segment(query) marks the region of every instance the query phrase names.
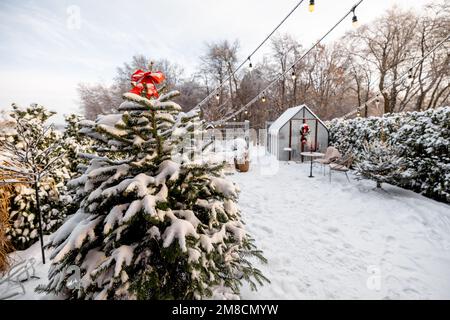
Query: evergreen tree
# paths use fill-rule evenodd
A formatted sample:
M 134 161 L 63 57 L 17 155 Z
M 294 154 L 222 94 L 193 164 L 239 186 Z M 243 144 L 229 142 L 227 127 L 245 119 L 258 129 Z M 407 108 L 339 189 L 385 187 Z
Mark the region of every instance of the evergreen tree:
M 66 157 L 68 160 L 68 169 L 72 179 L 80 175 L 87 169 L 88 159 L 79 156 L 80 154 L 93 153 L 92 149 L 91 140 L 83 134 L 81 132 L 82 128 L 81 124 L 84 120 L 84 117 L 76 114 L 71 114 L 67 116 L 66 115 L 65 120 L 66 124 L 63 136 L 64 144 L 65 149 L 67 150 Z
M 65 117 L 66 124 L 63 136 L 64 146 L 66 152 L 65 156 L 66 162 L 66 168 L 68 171 L 71 179 L 79 178 L 87 168 L 90 154 L 94 153 L 92 146 L 91 140 L 80 132 L 83 130 L 81 123 L 85 120 L 81 115 L 72 114 Z M 66 215 L 70 215 L 76 212 L 79 208 L 81 200 L 77 195 L 76 187 L 71 187 L 68 183 L 66 186 L 65 195 L 72 200 L 65 208 Z
M 237 205 L 238 188 L 222 174 L 222 164 L 213 164 L 208 156 L 208 148 L 200 139 L 198 110 L 187 113 L 181 112 L 181 107 L 170 100 L 179 92 L 170 92 L 156 99 L 150 99 L 134 93 L 127 93 L 123 96 L 127 100 L 118 107 L 120 114 L 99 116 L 96 121 L 83 121 L 84 133 L 96 141 L 95 150 L 97 155 L 93 156 L 87 169 L 82 176 L 71 181 L 71 185 L 77 187 L 78 194 L 82 199 L 79 210 L 51 237 L 50 246 L 54 248 L 48 283 L 37 290 L 63 294 L 72 299 L 198 299 L 214 296 L 230 297 L 238 294 L 243 280 L 249 282 L 252 288 L 266 280 L 259 270 L 255 269 L 249 261 L 253 256 L 265 261 L 244 228 Z M 66 271 L 72 264 L 80 267 L 82 276 L 80 286 L 75 288 L 70 283 L 70 274 Z
M 402 175 L 402 180 L 395 176 L 391 180 L 386 182 L 421 193 L 429 197 L 442 201 L 450 202 L 450 106 L 418 112 L 413 112 L 386 114 L 381 117 L 358 118 L 349 120 L 335 119 L 327 123 L 330 133 L 330 142 L 343 153 L 351 153 L 355 155 L 355 162 L 359 163 L 362 154 L 367 154 L 364 140 L 369 143 L 380 140 L 380 131 L 384 137 L 386 143 L 396 156 L 401 157 L 404 161 L 405 171 Z
M 404 160 L 398 156 L 395 150 L 384 142 L 379 140 L 364 145 L 364 150 L 360 155 L 360 161 L 356 165 L 356 170 L 362 177 L 376 181 L 377 185 L 377 188 L 381 188 L 383 182 L 388 182 L 400 179 L 403 177 L 404 169 Z
M 43 234 L 49 234 L 55 231 L 62 223 L 65 217 L 65 206 L 72 200 L 66 196 L 66 181 L 70 178 L 69 173 L 64 166 L 64 149 L 60 143 L 62 134 L 51 126 L 46 126 L 46 121 L 56 113 L 51 112 L 39 105 L 33 104 L 25 110 L 21 110 L 15 104 L 10 115 L 21 126 L 16 125 L 16 129 L 9 132 L 7 137 L 3 138 L 3 148 L 9 147 L 10 155 L 25 169 L 30 172 L 30 177 L 45 167 L 52 164 L 59 164 L 47 172 L 44 176 L 39 178 L 38 189 L 42 219 Z M 38 218 L 36 194 L 32 184 L 16 184 L 14 187 L 10 210 L 11 225 L 7 230 L 7 235 L 13 246 L 19 250 L 25 249 L 38 240 Z

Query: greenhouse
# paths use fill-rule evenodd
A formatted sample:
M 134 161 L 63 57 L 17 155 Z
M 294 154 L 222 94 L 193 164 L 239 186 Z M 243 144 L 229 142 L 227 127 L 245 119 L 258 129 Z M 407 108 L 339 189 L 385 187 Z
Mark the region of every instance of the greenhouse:
M 324 123 L 305 105 L 288 108 L 282 115 L 271 124 L 268 131 L 268 151 L 275 156 L 279 160 L 285 161 L 294 160 L 303 160 L 300 152 L 313 151 L 324 152 L 328 146 L 329 136 L 328 130 Z

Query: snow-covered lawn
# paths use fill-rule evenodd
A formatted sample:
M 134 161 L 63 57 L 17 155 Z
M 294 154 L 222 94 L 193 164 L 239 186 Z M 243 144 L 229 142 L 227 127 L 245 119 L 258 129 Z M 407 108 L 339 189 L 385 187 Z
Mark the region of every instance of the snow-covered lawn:
M 53 299 L 55 299 L 53 295 L 37 294 L 34 290 L 38 285 L 47 283 L 47 278 L 48 270 L 50 266 L 49 260 L 45 265 L 42 263 L 40 242 L 37 242 L 25 251 L 16 251 L 10 255 L 12 265 L 18 264 L 22 261 L 33 258 L 35 259 L 34 270 L 35 271 L 34 276 L 22 283 L 25 290 L 25 295 L 20 285 L 9 282 L 7 282 L 0 286 L 0 296 L 4 296 L 16 294 L 12 299 L 21 300 Z M 50 252 L 46 250 L 46 257 L 50 257 Z M 44 236 L 44 243 L 46 243 L 48 236 Z M 31 277 L 33 274 L 31 267 L 29 270 Z M 26 277 L 24 273 L 21 277 L 24 281 Z
M 310 164 L 284 163 L 268 165 L 266 155 L 252 160 L 251 168 L 248 173 L 235 173 L 231 179 L 240 185 L 241 191 L 239 203 L 249 232 L 254 236 L 258 247 L 264 251 L 269 264 L 259 266 L 263 272 L 272 282 L 254 293 L 245 287 L 242 292 L 242 298 L 249 299 L 450 299 L 450 206 L 429 199 L 407 190 L 384 184 L 385 191 L 372 190 L 376 183 L 369 181 L 356 181 L 352 175 L 350 184 L 342 173 L 333 173 L 331 184 L 318 166 L 314 168 L 315 178 L 308 178 Z
M 244 286 L 241 298 L 248 299 L 450 299 L 450 206 L 428 199 L 410 191 L 387 185 L 384 191 L 372 190 L 376 183 L 369 181 L 356 181 L 352 175 L 350 184 L 343 174 L 334 173 L 330 184 L 328 176 L 323 176 L 319 166 L 314 167 L 315 178 L 308 178 L 309 164 L 270 162 L 262 149 L 258 157 L 254 154 L 249 173 L 236 173 L 229 177 L 240 185 L 241 193 L 239 202 L 247 228 L 268 260 L 268 265 L 257 265 L 272 282 L 254 292 Z M 45 283 L 48 266 L 41 263 L 39 244 L 37 243 L 26 251 L 14 253 L 13 258 L 17 261 L 34 256 L 37 261 L 37 276 L 41 278 L 26 282 L 26 295 L 17 295 L 18 299 L 52 299 L 32 292 L 38 283 Z

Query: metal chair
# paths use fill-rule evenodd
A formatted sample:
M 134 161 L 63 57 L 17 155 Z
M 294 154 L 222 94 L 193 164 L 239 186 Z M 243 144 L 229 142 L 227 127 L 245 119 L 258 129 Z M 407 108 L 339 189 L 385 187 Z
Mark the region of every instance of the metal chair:
M 339 151 L 334 147 L 331 146 L 326 149 L 325 155 L 324 157 L 319 159 L 315 159 L 314 162 L 317 163 L 322 164 L 323 174 L 324 176 L 325 174 L 325 166 L 335 161 L 340 158 L 341 158 L 341 155 Z
M 344 172 L 347 178 L 348 182 L 350 182 L 350 180 L 347 173 L 349 171 L 354 159 L 353 155 L 349 154 L 348 154 L 343 157 L 329 164 L 329 169 L 330 167 L 329 174 L 329 178 L 331 183 L 331 175 L 332 171 L 343 172 Z

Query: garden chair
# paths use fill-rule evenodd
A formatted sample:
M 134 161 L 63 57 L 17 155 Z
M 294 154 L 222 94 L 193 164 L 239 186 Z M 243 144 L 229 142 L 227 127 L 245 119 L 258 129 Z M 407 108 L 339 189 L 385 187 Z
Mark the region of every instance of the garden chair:
M 331 175 L 332 171 L 343 172 L 344 172 L 346 176 L 348 181 L 350 182 L 350 180 L 347 173 L 350 169 L 351 166 L 354 159 L 353 155 L 349 154 L 347 154 L 341 158 L 329 164 L 330 172 L 329 170 L 330 183 L 331 181 Z
M 341 155 L 339 151 L 334 147 L 331 146 L 326 149 L 325 155 L 324 157 L 319 159 L 315 159 L 314 162 L 317 163 L 322 164 L 323 169 L 323 173 L 325 176 L 325 166 L 341 158 Z
M 11 286 L 15 286 L 19 287 L 24 295 L 26 292 L 23 283 L 31 279 L 40 279 L 34 274 L 36 273 L 35 269 L 36 259 L 31 257 L 30 259 L 24 260 L 11 267 L 11 268 L 4 278 L 0 278 L 0 286 L 7 284 L 7 290 Z M 20 294 L 21 292 L 17 291 L 9 292 L 5 294 L 0 293 L 0 300 L 4 300 L 12 298 Z

